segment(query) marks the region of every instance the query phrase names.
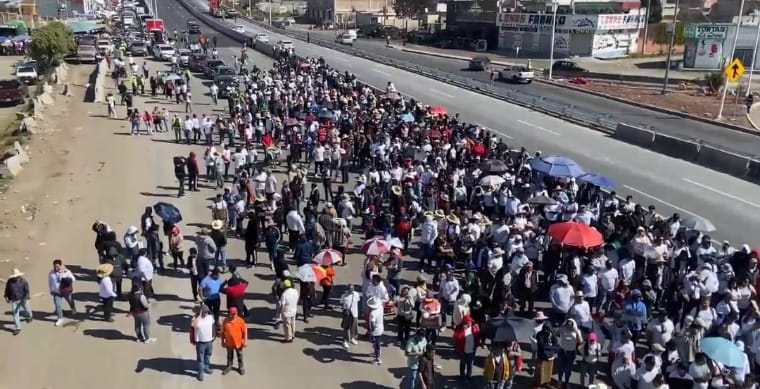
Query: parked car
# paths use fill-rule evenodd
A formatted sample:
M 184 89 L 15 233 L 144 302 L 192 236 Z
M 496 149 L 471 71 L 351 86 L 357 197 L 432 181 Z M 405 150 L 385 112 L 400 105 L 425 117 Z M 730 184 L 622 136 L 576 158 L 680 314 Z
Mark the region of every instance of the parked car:
M 221 65 L 223 66 L 218 66 L 214 69 L 212 71 L 212 75 L 214 79 L 219 76 L 231 76 L 236 77 L 237 73 L 233 67 L 225 65 Z
M 99 51 L 111 52 L 114 48 L 113 44 L 107 39 L 100 39 L 102 40 L 98 40 L 96 46 Z
M 191 50 L 185 49 L 179 49 L 177 52 L 178 60 L 178 64 L 182 67 L 188 67 L 189 65 L 190 57 L 192 54 Z
M 214 75 L 214 71 L 215 71 L 217 67 L 224 66 L 226 65 L 224 61 L 220 60 L 212 60 L 214 59 L 206 61 L 206 65 L 204 71 L 205 74 L 208 78 L 213 79 Z
M 246 31 L 245 27 L 241 25 L 235 25 L 233 28 L 234 31 L 239 33 L 244 34 Z
M 472 58 L 469 62 L 468 66 L 468 70 L 473 71 L 483 71 L 487 70 L 490 66 L 491 62 L 490 58 L 486 56 L 477 56 Z
M 27 85 L 18 80 L 0 80 L 0 104 L 7 105 L 18 105 L 24 103 L 25 99 L 29 96 L 28 87 Z
M 158 60 L 171 60 L 175 53 L 175 49 L 171 45 L 163 44 L 159 44 L 154 46 L 153 51 L 154 58 Z
M 335 42 L 338 43 L 350 45 L 352 45 L 355 41 L 357 36 L 345 33 L 344 33 L 337 36 L 336 35 Z
M 95 46 L 89 45 L 79 45 L 77 49 L 76 56 L 78 62 L 83 63 L 93 63 L 93 64 L 97 62 L 97 50 Z
M 35 66 L 21 66 L 16 69 L 15 77 L 21 82 L 27 84 L 36 84 L 39 76 Z
M 188 67 L 191 72 L 195 72 L 200 73 L 204 72 L 205 67 L 205 63 L 209 56 L 202 54 L 193 54 L 190 58 L 188 65 Z
M 146 42 L 142 41 L 134 41 L 130 46 L 130 54 L 134 57 L 143 56 L 147 56 L 149 53 L 148 46 Z
M 581 76 L 585 73 L 589 72 L 587 69 L 583 68 L 573 61 L 569 60 L 559 60 L 554 62 L 552 66 L 552 70 L 553 76 L 577 77 Z M 543 72 L 548 73 L 548 69 Z
M 499 79 L 512 82 L 528 83 L 528 84 L 533 82 L 535 76 L 534 72 L 525 66 L 509 66 L 511 67 L 506 67 L 499 72 Z

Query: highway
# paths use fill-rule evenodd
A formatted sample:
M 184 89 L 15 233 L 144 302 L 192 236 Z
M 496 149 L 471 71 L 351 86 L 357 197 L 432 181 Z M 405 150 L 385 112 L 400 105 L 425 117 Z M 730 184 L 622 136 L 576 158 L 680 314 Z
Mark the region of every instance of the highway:
M 539 97 L 545 97 L 563 105 L 572 105 L 580 110 L 597 114 L 607 114 L 622 122 L 654 127 L 666 134 L 685 138 L 702 140 L 729 150 L 751 156 L 760 154 L 760 137 L 735 131 L 724 127 L 641 108 L 585 93 L 544 83 L 514 84 L 496 81 L 495 86 L 502 89 L 520 92 Z M 370 53 L 421 65 L 459 76 L 485 82 L 489 81 L 488 72 L 474 72 L 466 70 L 467 62 L 460 60 L 423 55 L 386 47 L 385 40 L 358 39 L 354 44 L 354 48 Z M 335 31 L 311 31 L 311 39 L 334 41 Z M 733 112 L 733 108 L 728 104 L 726 112 Z M 738 109 L 739 114 L 743 113 L 743 106 Z M 728 99 L 729 104 L 733 99 Z
M 621 184 L 617 194 L 634 196 L 635 201 L 646 205 L 654 204 L 659 212 L 667 216 L 674 212 L 697 215 L 711 220 L 719 230 L 710 234 L 717 239 L 728 239 L 736 244 L 754 242 L 758 237 L 753 233 L 760 225 L 760 187 L 754 184 L 683 161 L 665 156 L 614 140 L 599 132 L 588 129 L 517 106 L 407 72 L 300 41 L 295 41 L 296 53 L 303 56 L 322 57 L 339 70 L 352 72 L 367 83 L 383 88 L 389 80 L 403 93 L 431 105 L 441 105 L 453 112 L 461 112 L 464 121 L 477 123 L 495 131 L 506 138 L 507 142 L 514 147 L 524 146 L 529 150 L 541 150 L 545 155 L 556 154 L 573 158 L 587 170 L 611 177 Z M 252 24 L 239 21 L 250 33 L 266 32 L 272 42 L 288 38 L 265 31 Z M 197 9 L 205 11 L 207 7 L 203 0 L 191 0 Z M 221 40 L 222 44 L 238 47 L 238 43 Z M 229 55 L 240 53 L 236 47 Z M 179 17 L 186 19 L 190 16 L 185 14 Z M 165 12 L 161 17 L 170 18 Z

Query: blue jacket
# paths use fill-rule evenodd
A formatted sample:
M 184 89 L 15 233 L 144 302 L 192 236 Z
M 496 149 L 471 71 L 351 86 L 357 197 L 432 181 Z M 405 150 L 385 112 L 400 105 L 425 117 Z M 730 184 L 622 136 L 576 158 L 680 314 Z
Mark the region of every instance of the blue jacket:
M 295 252 L 295 260 L 298 267 L 305 265 L 312 264 L 312 260 L 315 254 L 314 248 L 314 244 L 310 241 L 306 241 L 297 245 Z

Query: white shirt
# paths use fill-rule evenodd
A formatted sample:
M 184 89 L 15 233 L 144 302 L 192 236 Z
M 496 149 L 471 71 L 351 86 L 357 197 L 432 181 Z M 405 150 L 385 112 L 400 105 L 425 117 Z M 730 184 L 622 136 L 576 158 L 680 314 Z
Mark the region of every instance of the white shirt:
M 653 382 L 654 378 L 660 373 L 659 369 L 655 367 L 651 371 L 647 371 L 645 367 L 641 366 L 635 373 L 634 377 L 638 382 L 637 389 L 655 389 Z
M 280 298 L 280 303 L 282 315 L 288 318 L 295 317 L 297 312 L 299 293 L 295 288 L 287 288 L 282 294 Z
M 142 280 L 148 281 L 153 279 L 154 272 L 154 268 L 152 263 L 147 257 L 143 256 L 139 256 L 137 260 L 136 268 Z
M 361 297 L 359 293 L 355 291 L 353 291 L 344 294 L 341 298 L 341 305 L 343 309 L 350 311 L 354 318 L 358 318 L 359 314 L 358 310 L 359 308 L 359 302 Z
M 110 277 L 103 277 L 99 283 L 99 297 L 103 298 L 103 299 L 116 297 L 116 292 L 115 294 L 112 281 Z
M 202 316 L 195 319 L 193 324 L 194 326 L 194 341 L 201 343 L 205 343 L 213 341 L 215 336 L 214 331 L 214 319 L 212 314 L 206 314 L 205 317 Z
M 615 289 L 619 276 L 617 270 L 613 268 L 611 269 L 607 269 L 605 268 L 598 273 L 599 282 L 600 286 L 603 290 L 607 292 L 611 292 Z
M 286 216 L 286 222 L 287 226 L 290 231 L 297 231 L 301 233 L 305 232 L 305 228 L 302 217 L 300 215 L 297 210 L 291 210 Z
M 265 193 L 272 194 L 276 192 L 277 192 L 277 181 L 275 176 L 273 175 L 268 175 L 265 181 Z
M 384 332 L 384 313 L 382 308 L 378 308 L 371 311 L 369 319 L 370 323 L 371 333 L 372 336 L 381 336 Z

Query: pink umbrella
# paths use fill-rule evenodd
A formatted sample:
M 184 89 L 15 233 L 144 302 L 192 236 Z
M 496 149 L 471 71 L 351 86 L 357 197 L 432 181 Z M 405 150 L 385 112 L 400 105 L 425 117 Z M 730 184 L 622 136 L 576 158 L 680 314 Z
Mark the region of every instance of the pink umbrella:
M 362 246 L 362 251 L 365 255 L 369 255 L 376 256 L 387 254 L 392 248 L 389 242 L 381 237 L 375 237 L 366 241 Z
M 314 262 L 322 266 L 327 266 L 342 262 L 343 260 L 343 255 L 340 251 L 332 249 L 324 249 L 314 256 L 313 261 Z

